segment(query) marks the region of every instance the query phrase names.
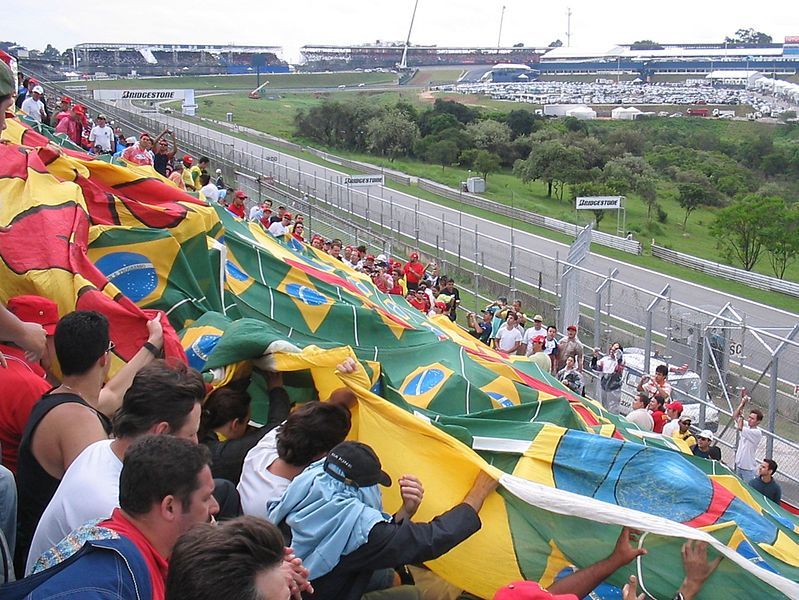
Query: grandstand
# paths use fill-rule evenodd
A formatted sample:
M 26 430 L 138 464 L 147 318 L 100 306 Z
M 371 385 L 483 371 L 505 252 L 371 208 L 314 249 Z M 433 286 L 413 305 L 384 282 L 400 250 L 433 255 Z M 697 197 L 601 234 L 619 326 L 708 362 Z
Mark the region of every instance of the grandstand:
M 203 74 L 231 74 L 246 73 L 260 68 L 261 72 L 288 72 L 288 64 L 280 58 L 283 48 L 272 46 L 218 46 L 206 45 L 85 43 L 76 45 L 74 49 L 75 70 L 82 74 L 106 73 L 112 75 L 126 75 L 134 72 L 139 75 L 173 75 L 178 73 L 198 75 Z
M 774 75 L 795 75 L 799 66 L 799 38 L 786 38 L 785 44 L 770 44 L 761 46 L 717 44 L 665 44 L 644 48 L 637 48 L 632 45 L 621 45 L 599 48 L 562 47 L 552 49 L 542 56 L 536 68 L 543 75 L 591 75 L 622 72 L 639 74 L 644 81 L 656 75 L 672 74 L 706 74 L 716 71 L 757 71 Z
M 322 45 L 305 45 L 301 49 L 305 70 L 326 70 L 364 68 L 395 68 L 401 61 L 404 48 L 404 42 L 346 46 Z M 537 63 L 545 49 L 526 47 L 461 47 L 409 46 L 407 57 L 407 66 L 414 67 L 444 65 L 492 65 L 500 63 Z

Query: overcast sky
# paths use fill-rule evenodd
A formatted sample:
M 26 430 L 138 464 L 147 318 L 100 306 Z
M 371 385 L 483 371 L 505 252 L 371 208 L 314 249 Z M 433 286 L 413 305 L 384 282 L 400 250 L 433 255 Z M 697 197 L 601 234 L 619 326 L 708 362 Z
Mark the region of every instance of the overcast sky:
M 81 42 L 175 43 L 269 45 L 284 46 L 288 59 L 298 58 L 298 48 L 305 44 L 352 44 L 382 41 L 405 41 L 415 0 L 243 0 L 231 1 L 99 0 L 39 0 L 21 4 L 12 17 L 3 19 L 0 37 L 31 48 L 43 49 L 48 42 L 61 50 Z M 411 39 L 414 44 L 496 46 L 502 5 L 506 6 L 501 44 L 546 45 L 559 38 L 566 42 L 567 6 L 572 7 L 571 46 L 594 48 L 645 39 L 661 42 L 716 42 L 740 29 L 751 27 L 769 34 L 779 43 L 787 35 L 799 35 L 799 17 L 794 0 L 774 0 L 764 5 L 727 3 L 678 0 L 656 3 L 628 0 L 601 3 L 593 0 L 573 0 L 569 2 L 533 2 L 529 0 L 420 0 Z

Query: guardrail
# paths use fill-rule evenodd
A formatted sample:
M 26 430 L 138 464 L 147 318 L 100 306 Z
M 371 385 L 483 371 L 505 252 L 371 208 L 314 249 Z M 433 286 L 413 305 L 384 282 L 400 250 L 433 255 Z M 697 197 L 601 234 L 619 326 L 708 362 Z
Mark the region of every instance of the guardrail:
M 468 205 L 490 211 L 534 225 L 574 237 L 583 228 L 577 225 L 486 199 L 467 192 L 460 192 L 449 187 L 432 181 L 419 178 L 417 186 L 421 189 L 455 200 L 460 201 Z M 643 252 L 640 242 L 620 237 L 594 230 L 592 234 L 592 242 L 626 252 L 639 255 Z
M 651 249 L 653 256 L 669 262 L 694 269 L 707 274 L 738 282 L 759 289 L 778 292 L 799 298 L 799 284 L 752 272 L 685 254 L 652 244 Z
M 372 175 L 384 175 L 385 178 L 405 185 L 411 185 L 413 177 L 400 172 L 375 166 L 370 164 L 344 158 L 310 147 L 303 148 L 311 154 L 329 162 L 367 174 Z

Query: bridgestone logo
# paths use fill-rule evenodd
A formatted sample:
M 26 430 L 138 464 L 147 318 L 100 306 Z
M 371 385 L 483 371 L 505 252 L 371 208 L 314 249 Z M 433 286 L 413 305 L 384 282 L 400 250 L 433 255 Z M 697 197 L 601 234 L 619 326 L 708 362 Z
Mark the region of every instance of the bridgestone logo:
M 384 179 L 382 175 L 377 175 L 374 176 L 348 177 L 344 179 L 344 185 L 360 185 L 383 184 Z
M 153 100 L 170 99 L 174 98 L 175 92 L 173 91 L 129 91 L 125 90 L 122 95 L 122 99 L 142 99 Z
M 576 209 L 590 209 L 594 210 L 603 209 L 615 209 L 620 208 L 621 202 L 621 198 L 617 196 L 615 197 L 577 197 Z

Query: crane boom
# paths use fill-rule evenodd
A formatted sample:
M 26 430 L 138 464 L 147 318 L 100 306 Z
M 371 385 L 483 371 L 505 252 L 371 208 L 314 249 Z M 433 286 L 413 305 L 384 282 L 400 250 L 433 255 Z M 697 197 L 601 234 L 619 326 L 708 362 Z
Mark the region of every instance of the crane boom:
M 407 69 L 407 55 L 410 39 L 417 9 L 419 0 L 415 0 L 415 2 L 411 20 L 407 37 L 403 52 L 399 66 L 400 69 Z

